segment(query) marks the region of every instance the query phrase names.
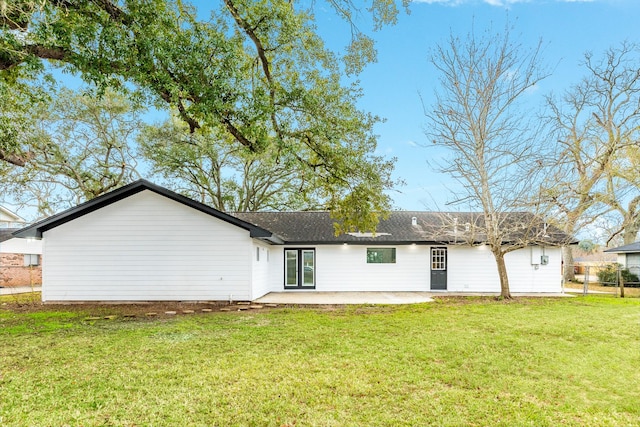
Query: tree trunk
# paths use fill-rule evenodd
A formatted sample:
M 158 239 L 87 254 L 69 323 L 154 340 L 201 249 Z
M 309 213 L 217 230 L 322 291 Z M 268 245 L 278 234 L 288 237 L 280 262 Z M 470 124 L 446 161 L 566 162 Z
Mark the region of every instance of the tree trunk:
M 630 224 L 625 227 L 623 234 L 623 244 L 626 245 L 631 244 L 635 242 L 639 231 L 640 231 L 640 224 Z
M 563 266 L 564 270 L 563 273 L 564 281 L 566 282 L 575 281 L 575 275 L 573 255 L 572 248 L 571 246 L 563 246 L 562 249 Z
M 510 299 L 511 297 L 509 285 L 509 281 L 504 256 L 506 255 L 501 251 L 493 252 L 496 262 L 499 276 L 500 280 L 501 292 L 501 297 L 506 299 Z

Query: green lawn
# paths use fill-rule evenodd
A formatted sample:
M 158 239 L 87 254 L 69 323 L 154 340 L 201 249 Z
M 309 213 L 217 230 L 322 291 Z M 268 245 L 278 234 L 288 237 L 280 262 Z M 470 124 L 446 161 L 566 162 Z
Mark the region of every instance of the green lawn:
M 577 298 L 527 299 L 505 302 L 487 298 L 439 299 L 434 303 L 409 306 L 365 306 L 338 308 L 280 308 L 257 312 L 203 313 L 170 317 L 86 321 L 88 314 L 125 313 L 127 308 L 110 307 L 90 313 L 71 307 L 49 307 L 23 311 L 11 304 L 0 306 L 0 425 L 75 426 L 133 425 L 272 426 L 458 426 L 462 425 L 493 426 L 632 426 L 640 424 L 640 300 L 590 296 Z

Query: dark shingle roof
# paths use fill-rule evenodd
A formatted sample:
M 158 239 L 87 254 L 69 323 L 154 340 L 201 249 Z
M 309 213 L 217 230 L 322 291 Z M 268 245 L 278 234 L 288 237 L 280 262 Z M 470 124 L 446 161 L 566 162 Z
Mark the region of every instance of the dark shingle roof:
M 486 240 L 485 235 L 476 230 L 481 230 L 482 216 L 476 213 L 451 213 L 408 211 L 400 211 L 392 212 L 387 220 L 382 220 L 378 226 L 375 235 L 368 233 L 352 233 L 335 236 L 333 222 L 329 212 L 306 212 L 256 212 L 234 213 L 238 218 L 269 230 L 290 244 L 338 244 L 342 243 L 361 244 L 381 243 L 388 244 L 427 243 L 449 243 L 458 242 L 481 243 Z M 573 243 L 573 239 L 555 227 L 547 226 L 545 234 L 543 230 L 544 224 L 540 221 L 539 226 L 511 234 L 508 238 L 515 241 L 525 235 L 540 235 L 540 243 L 563 244 Z M 524 224 L 532 224 L 534 217 L 528 213 L 514 213 L 505 217 L 505 223 L 518 222 Z M 454 228 L 454 221 L 459 225 Z M 417 220 L 413 226 L 413 218 Z M 470 224 L 467 230 L 466 223 Z
M 366 244 L 377 243 L 381 244 L 482 243 L 487 239 L 482 233 L 483 216 L 476 213 L 454 213 L 403 211 L 392 212 L 388 219 L 380 222 L 375 233 L 352 233 L 336 236 L 334 230 L 334 221 L 328 212 L 260 212 L 228 214 L 220 211 L 144 180 L 139 180 L 17 231 L 13 235 L 17 237 L 42 237 L 42 233 L 94 211 L 142 191 L 148 190 L 249 231 L 251 237 L 262 239 L 272 243 L 303 244 Z M 567 244 L 574 243 L 572 238 L 554 227 L 546 225 L 530 213 L 512 213 L 501 216 L 501 228 L 512 231 L 503 238 L 503 243 L 534 242 L 545 244 Z M 531 236 L 539 237 L 532 241 Z
M 640 253 L 640 241 L 634 243 L 618 247 L 612 248 L 605 250 L 604 251 L 604 252 L 615 253 L 633 253 L 637 252 Z
M 335 236 L 334 227 L 334 221 L 330 216 L 329 212 L 303 212 L 257 212 L 235 213 L 233 215 L 264 228 L 268 229 L 279 236 L 288 243 L 333 243 L 382 242 L 390 243 L 407 242 L 418 242 L 424 240 L 423 228 L 419 226 L 412 226 L 411 218 L 418 214 L 411 212 L 393 212 L 389 219 L 380 223 L 374 237 L 369 234 L 364 234 L 359 237 L 352 235 L 345 235 Z M 425 217 L 424 212 L 420 217 Z
M 19 230 L 19 228 L 0 228 L 0 242 L 1 242 L 14 238 L 13 234 L 11 234 L 15 231 Z

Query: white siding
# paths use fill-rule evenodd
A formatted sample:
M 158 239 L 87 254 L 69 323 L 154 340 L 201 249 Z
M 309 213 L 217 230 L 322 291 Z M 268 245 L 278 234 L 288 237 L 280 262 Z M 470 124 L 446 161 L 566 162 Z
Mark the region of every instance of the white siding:
M 424 246 L 416 245 L 395 246 L 373 245 L 369 246 L 359 245 L 324 245 L 315 247 L 316 291 L 429 291 L 428 249 Z M 272 251 L 272 258 L 271 291 L 284 291 L 284 247 L 274 247 Z M 366 259 L 367 247 L 396 247 L 396 264 L 367 264 Z
M 628 268 L 639 267 L 640 267 L 640 253 L 627 253 L 625 266 Z
M 42 241 L 40 240 L 29 239 L 19 238 L 14 238 L 0 242 L 0 253 L 34 254 L 42 254 Z
M 561 252 L 559 248 L 525 248 L 507 254 L 505 260 L 509 277 L 511 292 L 561 292 Z M 448 284 L 448 290 L 466 292 L 500 292 L 500 285 L 495 258 L 487 246 L 467 247 L 449 247 Z M 532 264 L 532 249 L 536 255 L 540 254 L 549 255 L 549 265 Z
M 338 245 L 336 246 L 317 246 L 316 251 L 316 289 L 320 291 L 425 291 L 430 289 L 429 275 L 428 252 L 427 247 L 418 245 L 392 246 L 396 248 L 396 263 L 367 263 L 367 247 L 389 247 L 381 245 Z
M 528 253 L 532 248 L 527 248 L 507 254 L 506 258 L 510 281 L 510 288 L 512 292 L 561 292 L 562 288 L 562 257 L 560 248 L 549 248 L 545 247 L 541 249 L 544 255 L 548 256 L 549 263 L 546 265 L 538 264 L 532 265 L 530 257 Z
M 500 286 L 496 263 L 493 255 L 487 246 L 470 247 L 456 246 L 448 247 L 448 269 L 447 273 L 448 287 L 448 291 L 467 292 L 500 292 Z
M 251 262 L 247 256 L 252 240 L 247 231 L 149 191 L 143 191 L 48 231 L 44 235 L 43 280 L 43 301 L 103 300 L 121 301 L 180 300 L 227 300 L 231 294 L 235 300 L 250 299 Z
M 396 246 L 396 264 L 366 264 L 366 247 L 386 247 L 383 245 L 316 245 L 316 291 L 430 291 L 430 245 L 408 245 Z M 463 292 L 500 292 L 500 286 L 495 259 L 486 246 L 472 247 L 448 246 L 448 291 Z M 506 259 L 511 292 L 561 292 L 561 253 L 559 248 L 538 248 L 539 252 L 549 256 L 549 265 L 532 265 L 531 248 L 526 248 L 507 254 Z M 272 247 L 271 268 L 270 277 L 271 291 L 279 292 L 284 291 L 283 281 L 284 273 L 283 247 Z
M 252 290 L 251 299 L 256 299 L 270 292 L 269 281 L 269 276 L 271 264 L 273 263 L 272 256 L 272 247 L 264 243 L 254 240 L 251 250 L 250 257 L 252 261 Z M 257 251 L 259 251 L 259 261 L 257 255 Z M 279 247 L 277 250 L 281 250 Z
M 629 269 L 630 273 L 635 274 L 640 276 L 640 253 L 628 253 L 626 254 L 625 265 L 624 263 L 625 268 Z

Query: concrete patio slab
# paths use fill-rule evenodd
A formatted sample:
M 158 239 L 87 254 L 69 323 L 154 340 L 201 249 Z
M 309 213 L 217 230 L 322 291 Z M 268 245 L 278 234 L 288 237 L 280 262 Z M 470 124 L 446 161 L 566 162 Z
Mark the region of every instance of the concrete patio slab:
M 255 300 L 256 303 L 295 304 L 308 304 L 319 305 L 336 304 L 340 305 L 347 304 L 410 304 L 432 302 L 431 293 L 427 292 L 317 292 L 273 292 Z
M 27 293 L 35 292 L 39 292 L 42 290 L 41 286 L 19 286 L 17 287 L 0 287 L 0 295 L 7 295 Z
M 461 296 L 492 296 L 497 297 L 500 293 L 458 292 L 318 292 L 314 291 L 308 292 L 303 291 L 299 292 L 272 292 L 253 301 L 260 304 L 272 303 L 275 304 L 323 305 L 330 304 L 336 305 L 357 304 L 414 304 L 419 303 L 432 302 L 434 297 Z M 573 295 L 565 293 L 512 293 L 512 297 L 573 297 Z

